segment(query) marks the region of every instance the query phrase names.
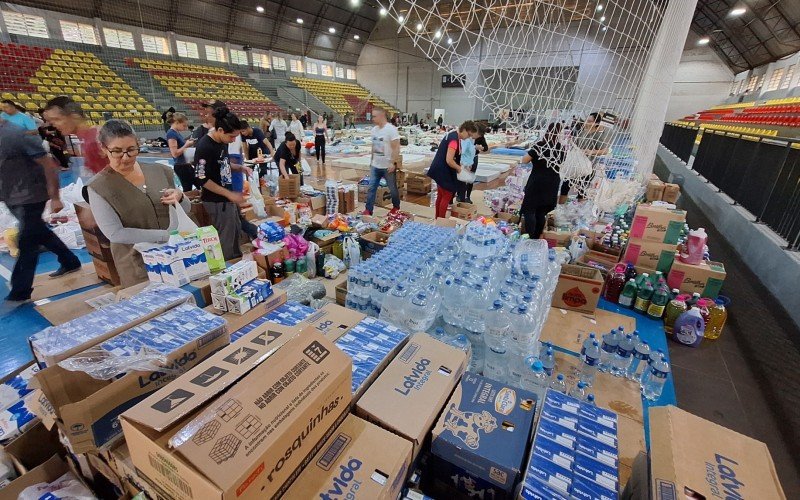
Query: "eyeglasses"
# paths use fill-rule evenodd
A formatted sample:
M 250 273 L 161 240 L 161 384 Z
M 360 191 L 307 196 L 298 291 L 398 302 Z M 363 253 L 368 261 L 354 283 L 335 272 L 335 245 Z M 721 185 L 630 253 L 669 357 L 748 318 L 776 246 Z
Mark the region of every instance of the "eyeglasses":
M 138 156 L 140 152 L 138 146 L 137 148 L 133 148 L 125 150 L 108 150 L 112 158 L 116 159 L 120 159 L 126 156 L 132 158 Z

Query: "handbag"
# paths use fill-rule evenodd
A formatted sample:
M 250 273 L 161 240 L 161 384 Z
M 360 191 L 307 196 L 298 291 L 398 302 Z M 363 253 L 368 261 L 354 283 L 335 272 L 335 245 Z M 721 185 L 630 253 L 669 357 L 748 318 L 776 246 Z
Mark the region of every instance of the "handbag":
M 593 170 L 592 163 L 582 150 L 576 146 L 574 142 L 572 142 L 566 156 L 564 161 L 560 167 L 560 174 L 562 179 L 579 179 L 591 175 Z

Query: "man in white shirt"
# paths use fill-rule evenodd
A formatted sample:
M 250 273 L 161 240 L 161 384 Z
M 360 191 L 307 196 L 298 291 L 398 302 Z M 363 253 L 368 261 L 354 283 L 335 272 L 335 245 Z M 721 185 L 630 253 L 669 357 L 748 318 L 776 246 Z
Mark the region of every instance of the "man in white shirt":
M 384 109 L 376 107 L 372 111 L 372 119 L 376 126 L 371 130 L 372 147 L 370 184 L 366 204 L 365 215 L 372 215 L 376 194 L 381 178 L 385 178 L 391 194 L 393 208 L 389 213 L 396 213 L 400 207 L 400 198 L 396 180 L 396 171 L 400 150 L 400 136 L 396 127 L 389 123 Z

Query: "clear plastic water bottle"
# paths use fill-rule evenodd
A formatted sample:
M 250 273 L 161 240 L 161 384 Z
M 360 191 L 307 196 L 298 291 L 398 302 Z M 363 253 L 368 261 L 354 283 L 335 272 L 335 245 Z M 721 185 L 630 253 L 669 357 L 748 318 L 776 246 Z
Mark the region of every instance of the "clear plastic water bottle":
M 470 359 L 472 350 L 471 349 L 471 345 L 469 341 L 465 335 L 460 334 L 450 338 L 447 343 L 452 346 L 466 353 L 468 361 Z
M 540 356 L 539 358 L 543 366 L 544 370 L 548 377 L 552 376 L 555 368 L 556 362 L 554 353 L 553 348 L 548 344 L 544 344 L 543 349 L 544 353 L 540 352 Z
M 580 353 L 580 358 L 583 363 L 585 356 L 586 351 L 592 344 L 592 343 L 596 341 L 596 333 L 590 333 L 588 337 L 584 341 Z
M 569 392 L 569 396 L 577 399 L 582 402 L 585 398 L 585 391 L 586 385 L 583 381 L 579 381 Z
M 658 359 L 650 366 L 649 375 L 646 381 L 642 387 L 642 392 L 645 398 L 651 401 L 655 401 L 659 399 L 661 395 L 670 370 L 669 364 L 666 360 L 666 358 L 662 353 L 659 359 Z
M 596 403 L 594 394 L 587 394 L 586 396 L 585 403 L 591 406 L 596 406 Z
M 382 320 L 400 328 L 404 327 L 406 299 L 409 293 L 405 286 L 401 283 L 398 283 L 384 300 L 379 317 Z
M 436 327 L 430 335 L 432 337 L 444 343 L 448 343 L 449 339 L 449 338 L 442 327 Z
M 602 340 L 602 355 L 598 369 L 602 372 L 611 371 L 613 366 L 613 361 L 617 351 L 620 338 L 616 330 L 612 330 L 607 334 L 603 335 Z
M 533 332 L 533 319 L 528 313 L 527 305 L 521 304 L 510 311 L 509 350 L 508 376 L 507 383 L 514 385 L 519 384 L 522 374 L 526 370 L 525 359 L 528 355 L 531 347 L 530 342 Z
M 489 378 L 500 381 L 505 382 L 507 373 L 507 366 L 509 358 L 507 343 L 510 324 L 507 316 L 500 300 L 496 300 L 489 309 L 485 312 L 485 328 L 484 339 L 486 347 L 484 365 L 484 375 Z
M 586 351 L 584 357 L 584 361 L 581 366 L 580 375 L 580 381 L 589 386 L 593 385 L 600 361 L 601 357 L 600 347 L 596 339 Z
M 427 295 L 423 292 L 419 292 L 414 297 L 408 296 L 408 302 L 405 307 L 406 313 L 406 321 L 404 322 L 408 330 L 413 333 L 426 331 L 432 324 L 434 319 L 431 315 L 432 306 L 430 307 Z
M 541 361 L 533 357 L 529 357 L 525 360 L 527 365 L 530 361 L 529 367 L 522 375 L 520 385 L 523 389 L 533 392 L 538 395 L 540 402 L 543 398 L 548 387 L 548 377 L 545 372 Z
M 619 342 L 617 352 L 614 359 L 614 366 L 612 372 L 613 376 L 622 377 L 627 376 L 627 372 L 633 358 L 633 354 L 635 347 L 633 336 L 631 334 L 627 334 L 624 339 Z
M 645 369 L 650 356 L 651 351 L 648 342 L 644 340 L 640 340 L 635 346 L 632 361 L 627 371 L 627 378 L 630 380 L 641 381 L 642 373 Z
M 659 349 L 654 352 L 651 352 L 648 358 L 646 366 L 643 368 L 639 382 L 641 388 L 645 385 L 650 374 L 650 369 L 655 362 L 661 358 L 664 355 L 663 350 Z
M 558 374 L 555 379 L 551 381 L 550 385 L 550 389 L 566 394 L 567 392 L 567 388 L 564 375 L 562 374 Z

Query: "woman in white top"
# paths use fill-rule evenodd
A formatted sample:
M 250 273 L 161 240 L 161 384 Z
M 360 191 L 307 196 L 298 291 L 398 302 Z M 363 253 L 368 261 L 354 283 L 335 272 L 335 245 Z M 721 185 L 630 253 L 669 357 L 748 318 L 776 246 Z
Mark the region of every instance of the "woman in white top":
M 285 141 L 285 135 L 288 130 L 287 122 L 283 118 L 283 114 L 279 112 L 273 119 L 270 125 L 269 130 L 275 132 L 276 136 L 276 142 L 275 146 L 276 148 Z
M 302 124 L 298 118 L 296 113 L 291 113 L 291 121 L 289 125 L 289 131 L 294 135 L 297 140 L 301 142 L 301 146 L 305 136 L 304 133 L 304 128 Z

